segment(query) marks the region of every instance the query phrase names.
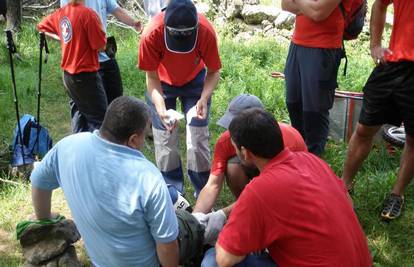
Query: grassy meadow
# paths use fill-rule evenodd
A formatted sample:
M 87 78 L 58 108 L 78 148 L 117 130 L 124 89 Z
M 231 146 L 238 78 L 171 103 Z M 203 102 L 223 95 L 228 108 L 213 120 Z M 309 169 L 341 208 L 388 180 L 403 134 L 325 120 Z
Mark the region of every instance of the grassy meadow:
M 232 98 L 241 93 L 249 93 L 257 95 L 263 102 L 268 110 L 273 112 L 279 121 L 289 122 L 284 100 L 284 82 L 270 77 L 270 72 L 275 70 L 283 71 L 289 40 L 277 43 L 274 39 L 267 37 L 254 37 L 251 41 L 241 42 L 237 41 L 228 29 L 219 29 L 219 42 L 223 67 L 219 84 L 213 95 L 210 127 L 212 149 L 217 138 L 222 131 L 215 123 L 224 112 L 227 105 Z M 395 180 L 401 151 L 390 154 L 383 144 L 377 144 L 358 175 L 354 196 L 355 208 L 369 241 L 375 266 L 414 266 L 414 196 L 413 187 L 409 186 L 406 193 L 406 204 L 402 217 L 394 222 L 384 224 L 379 217 L 383 201 Z M 23 262 L 14 231 L 16 223 L 28 217 L 32 212 L 30 196 L 30 186 L 28 182 L 10 175 L 4 170 L 0 174 L 0 178 L 16 181 L 19 185 L 0 182 L 0 266 L 20 266 Z M 43 68 L 43 81 L 41 105 L 41 123 L 48 128 L 55 142 L 70 134 L 70 120 L 68 99 L 61 81 L 60 58 L 60 50 L 57 43 L 49 41 L 51 53 L 48 62 Z M 23 61 L 15 61 L 20 113 L 36 114 L 36 105 L 38 57 L 38 39 L 33 22 L 26 22 L 21 33 L 16 38 L 17 49 Z M 116 36 L 118 44 L 118 53 L 117 57 L 122 73 L 125 94 L 144 99 L 145 84 L 144 73 L 136 69 L 139 36 L 132 31 L 109 26 L 109 33 Z M 11 138 L 16 121 L 7 51 L 2 33 L 0 44 L 0 162 L 6 160 L 4 155 Z M 346 43 L 349 60 L 348 73 L 346 77 L 342 76 L 342 65 L 339 76 L 340 89 L 352 91 L 360 91 L 372 69 L 373 64 L 368 51 L 367 36 L 363 36 L 357 41 Z M 346 143 L 330 141 L 323 157 L 340 177 L 346 150 Z M 70 214 L 61 191 L 57 190 L 53 196 L 53 210 L 70 217 Z M 233 201 L 227 188 L 216 206 L 220 207 Z M 89 266 L 87 257 L 78 241 L 78 253 L 84 265 Z M 153 146 L 149 140 L 144 151 L 148 158 L 153 160 Z M 186 195 L 191 201 L 192 189 L 187 181 Z M 4 25 L 0 23 L 0 31 L 3 32 Z

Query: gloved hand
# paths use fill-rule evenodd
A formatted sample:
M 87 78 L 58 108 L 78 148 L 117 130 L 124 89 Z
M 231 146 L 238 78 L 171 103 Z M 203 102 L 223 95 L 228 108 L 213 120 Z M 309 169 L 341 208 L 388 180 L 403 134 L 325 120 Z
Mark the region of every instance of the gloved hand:
M 223 210 L 219 210 L 214 212 L 209 213 L 206 215 L 208 219 L 207 221 L 207 225 L 204 236 L 204 243 L 207 244 L 214 246 L 217 240 L 219 234 L 223 227 L 226 222 L 227 218 Z
M 191 214 L 197 219 L 199 223 L 203 225 L 205 227 L 207 227 L 207 223 L 208 219 L 207 215 L 201 212 L 195 212 Z

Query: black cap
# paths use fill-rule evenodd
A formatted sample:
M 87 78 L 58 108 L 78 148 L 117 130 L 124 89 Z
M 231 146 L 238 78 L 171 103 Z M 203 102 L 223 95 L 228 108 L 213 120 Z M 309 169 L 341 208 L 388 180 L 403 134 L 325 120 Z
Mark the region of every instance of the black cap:
M 165 41 L 167 49 L 172 52 L 179 53 L 188 53 L 192 51 L 195 47 L 197 41 L 198 31 L 198 18 L 197 11 L 195 6 L 191 0 L 171 0 L 168 5 L 165 11 L 164 23 L 165 25 L 164 29 L 164 33 Z

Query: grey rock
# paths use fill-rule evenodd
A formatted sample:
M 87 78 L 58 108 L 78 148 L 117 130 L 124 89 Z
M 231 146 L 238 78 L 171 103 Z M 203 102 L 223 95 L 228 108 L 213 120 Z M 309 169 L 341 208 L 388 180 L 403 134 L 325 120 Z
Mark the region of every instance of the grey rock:
M 274 22 L 275 27 L 279 29 L 292 29 L 294 25 L 296 17 L 295 15 L 289 12 L 285 11 L 281 11 L 277 17 Z
M 82 267 L 82 266 L 76 255 L 76 250 L 74 246 L 69 246 L 62 254 L 56 257 L 49 261 L 44 262 L 41 264 L 33 264 L 26 260 L 22 267 Z
M 38 225 L 34 224 L 29 226 L 22 234 L 20 241 L 22 247 L 23 255 L 28 262 L 32 264 L 40 264 L 49 260 L 61 254 L 73 243 L 80 239 L 80 235 L 75 225 L 72 220 L 65 219 L 56 224 L 50 225 Z
M 389 13 L 386 14 L 386 18 L 385 25 L 388 27 L 392 27 L 393 25 L 394 19 L 394 15 Z
M 205 3 L 200 2 L 195 4 L 197 11 L 198 12 L 202 14 L 207 14 L 210 10 L 210 6 L 206 3 Z
M 227 19 L 232 19 L 241 17 L 241 16 L 243 5 L 237 4 L 238 3 L 233 3 L 224 8 L 225 12 L 225 14 L 224 14 Z
M 242 0 L 243 4 L 252 5 L 258 5 L 260 2 L 260 0 Z
M 241 15 L 246 23 L 255 25 L 260 24 L 263 22 L 261 21 L 267 20 L 273 22 L 277 17 L 281 10 L 275 7 L 272 7 L 260 5 L 244 5 L 243 9 L 242 10 Z
M 65 252 L 62 256 L 60 256 L 57 267 L 80 267 L 82 266 L 77 257 L 76 250 L 74 246 L 70 246 Z

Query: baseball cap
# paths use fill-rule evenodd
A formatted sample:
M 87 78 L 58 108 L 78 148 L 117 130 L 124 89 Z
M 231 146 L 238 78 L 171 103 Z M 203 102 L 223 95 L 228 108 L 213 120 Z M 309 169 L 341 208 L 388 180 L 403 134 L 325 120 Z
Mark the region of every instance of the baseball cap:
M 223 116 L 217 121 L 217 125 L 218 125 L 227 129 L 229 126 L 234 117 L 244 110 L 251 108 L 257 108 L 264 109 L 264 107 L 262 103 L 259 98 L 253 95 L 249 94 L 241 94 L 232 99 L 232 100 L 227 108 L 227 109 Z
M 191 0 L 171 0 L 165 10 L 164 23 L 164 36 L 166 46 L 169 51 L 176 53 L 189 53 L 193 51 L 197 43 L 198 31 L 198 14 L 195 6 Z

